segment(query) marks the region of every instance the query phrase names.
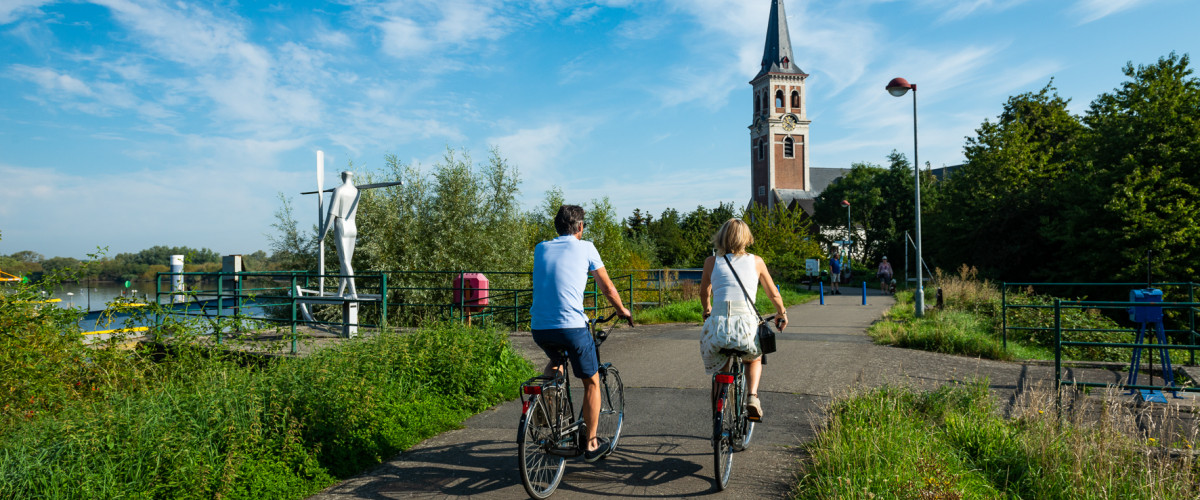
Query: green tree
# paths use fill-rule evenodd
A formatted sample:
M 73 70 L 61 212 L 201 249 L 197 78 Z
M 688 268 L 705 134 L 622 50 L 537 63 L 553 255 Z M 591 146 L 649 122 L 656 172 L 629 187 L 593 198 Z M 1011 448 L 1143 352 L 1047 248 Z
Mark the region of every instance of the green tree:
M 821 253 L 820 245 L 812 234 L 813 222 L 802 210 L 792 210 L 779 206 L 769 208 L 757 204 L 753 204 L 742 213 L 742 218 L 750 228 L 755 241 L 747 250 L 762 258 L 776 281 L 800 282 L 805 272 L 805 260 L 809 258 L 818 258 Z
M 1200 81 L 1192 75 L 1189 57 L 1171 54 L 1150 65 L 1134 67 L 1131 62 L 1123 69 L 1128 80 L 1112 92 L 1102 94 L 1093 101 L 1083 121 L 1091 129 L 1084 148 L 1091 169 L 1077 171 L 1063 186 L 1070 192 L 1072 205 L 1054 234 L 1072 231 L 1063 243 L 1064 254 L 1072 257 L 1061 269 L 1084 279 L 1140 279 L 1145 273 L 1145 252 L 1152 249 L 1159 278 L 1170 280 L 1193 280 L 1200 255 L 1200 226 L 1195 215 L 1200 212 L 1200 107 Z
M 664 266 L 671 267 L 682 267 L 687 265 L 688 259 L 688 244 L 684 231 L 681 226 L 682 218 L 677 210 L 673 208 L 666 208 L 657 220 L 648 223 L 647 232 L 656 245 L 658 261 Z
M 275 213 L 276 221 L 270 226 L 275 229 L 275 233 L 267 235 L 272 253 L 271 259 L 280 269 L 297 271 L 306 270 L 315 270 L 317 261 L 315 239 L 315 229 L 300 231 L 294 212 L 292 201 L 280 192 L 277 196 L 280 202 L 280 207 Z
M 1009 98 L 996 122 L 985 120 L 963 149 L 968 162 L 951 175 L 940 189 L 941 201 L 935 205 L 925 226 L 926 253 L 949 269 L 964 264 L 975 266 L 985 275 L 1016 281 L 1048 278 L 1049 269 L 1045 265 L 1059 246 L 1052 231 L 1046 231 L 1062 214 L 1064 208 L 1060 195 L 1066 175 L 1077 163 L 1078 145 L 1086 130 L 1080 120 L 1068 111 L 1069 100 L 1059 96 L 1051 81 L 1043 89 Z

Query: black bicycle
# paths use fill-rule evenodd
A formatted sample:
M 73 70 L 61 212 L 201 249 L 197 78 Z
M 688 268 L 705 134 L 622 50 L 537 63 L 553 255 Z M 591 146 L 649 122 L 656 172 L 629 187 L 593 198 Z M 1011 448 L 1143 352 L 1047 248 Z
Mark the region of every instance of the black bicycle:
M 729 357 L 724 370 L 716 372 L 713 376 L 713 440 L 715 477 L 718 490 L 725 490 L 731 477 L 733 453 L 744 450 L 750 443 L 754 432 L 755 422 L 750 420 L 747 406 L 749 398 L 745 369 L 742 359 L 748 352 L 731 349 L 722 349 L 720 353 Z M 771 316 L 764 319 L 770 322 L 775 316 Z
M 555 376 L 533 376 L 522 385 L 523 403 L 517 438 L 520 471 L 523 485 L 528 494 L 533 498 L 544 499 L 552 495 L 560 483 L 565 469 L 565 458 L 581 456 L 586 452 L 586 427 L 583 420 L 582 409 L 576 414 L 570 387 L 569 362 L 564 362 Z M 599 369 L 601 405 L 596 437 L 606 438 L 611 444 L 605 458 L 617 448 L 623 423 L 624 409 L 623 385 L 618 370 L 609 363 L 601 363 Z M 609 331 L 597 330 L 597 326 L 615 318 L 615 313 L 607 317 L 590 320 L 588 324 L 599 354 L 599 348 L 608 336 Z M 561 352 L 562 359 L 567 359 L 566 352 Z

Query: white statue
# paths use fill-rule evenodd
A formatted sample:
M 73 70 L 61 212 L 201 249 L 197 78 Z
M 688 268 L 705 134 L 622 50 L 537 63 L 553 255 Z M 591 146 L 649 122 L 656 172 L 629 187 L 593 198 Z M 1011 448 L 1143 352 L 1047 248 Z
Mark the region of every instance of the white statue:
M 357 233 L 355 219 L 359 198 L 359 189 L 351 183 L 352 171 L 341 172 L 342 184 L 334 189 L 331 198 L 320 238 L 323 241 L 330 228 L 333 227 L 339 264 L 340 274 L 344 276 L 339 283 L 338 296 L 343 296 L 348 285 L 351 297 L 357 297 L 351 262 L 353 256 Z

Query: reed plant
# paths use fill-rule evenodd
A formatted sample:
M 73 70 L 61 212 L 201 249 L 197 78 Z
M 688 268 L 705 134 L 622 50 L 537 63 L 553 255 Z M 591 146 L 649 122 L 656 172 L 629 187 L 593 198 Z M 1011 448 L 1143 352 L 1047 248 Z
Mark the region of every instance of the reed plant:
M 828 417 L 807 449 L 807 457 L 791 497 L 799 499 L 975 499 L 1028 498 L 1051 499 L 1191 499 L 1200 494 L 1200 477 L 1192 451 L 1197 433 L 1194 421 L 1179 418 L 1179 406 L 1164 408 L 1130 406 L 1112 391 L 1095 397 L 1070 392 L 1060 420 L 1054 391 L 1037 388 L 1022 393 L 1009 410 L 1011 419 L 1002 418 L 984 380 L 970 383 L 947 385 L 929 393 L 896 386 L 856 391 L 835 400 L 827 409 Z M 1148 425 L 1144 422 L 1186 422 L 1175 426 Z M 1145 418 L 1152 412 L 1173 414 Z

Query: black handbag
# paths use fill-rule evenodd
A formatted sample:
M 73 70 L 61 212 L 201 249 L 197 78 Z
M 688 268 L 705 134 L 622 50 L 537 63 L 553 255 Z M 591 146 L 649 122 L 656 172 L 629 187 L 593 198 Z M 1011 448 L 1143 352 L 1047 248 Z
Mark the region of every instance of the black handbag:
M 777 348 L 776 343 L 776 333 L 770 329 L 769 322 L 765 320 L 755 311 L 759 319 L 759 323 L 757 329 L 757 337 L 762 354 L 768 354 L 776 352 Z M 751 298 L 732 265 L 727 255 L 722 255 L 747 299 L 747 303 L 753 307 L 754 299 Z

